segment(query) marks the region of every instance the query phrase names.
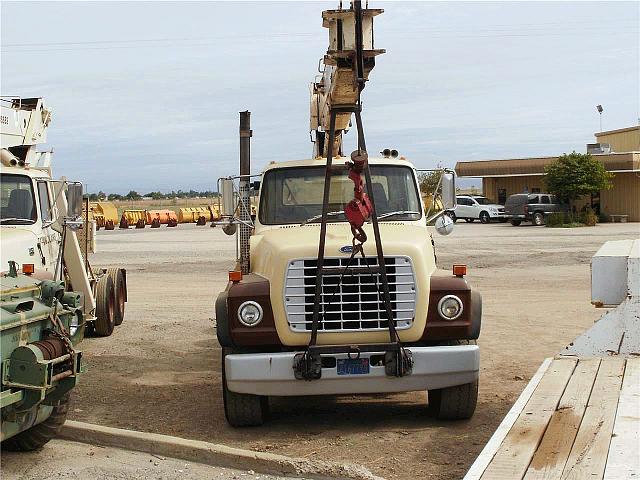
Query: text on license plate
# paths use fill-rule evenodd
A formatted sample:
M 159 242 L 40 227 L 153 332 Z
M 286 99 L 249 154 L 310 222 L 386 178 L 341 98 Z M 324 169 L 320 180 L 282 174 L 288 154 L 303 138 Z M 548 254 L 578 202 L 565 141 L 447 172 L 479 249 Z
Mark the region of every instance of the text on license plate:
M 369 358 L 362 358 L 352 359 L 346 358 L 348 359 L 337 359 L 337 375 L 361 375 L 370 373 L 370 369 Z

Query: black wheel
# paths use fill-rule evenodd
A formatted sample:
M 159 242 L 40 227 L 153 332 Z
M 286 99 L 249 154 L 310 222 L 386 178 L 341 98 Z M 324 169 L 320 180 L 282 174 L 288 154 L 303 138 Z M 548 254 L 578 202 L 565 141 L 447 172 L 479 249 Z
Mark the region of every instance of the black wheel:
M 468 419 L 472 417 L 477 404 L 478 390 L 478 380 L 473 382 L 461 385 L 428 391 L 428 405 L 430 413 L 439 419 L 446 420 Z
M 227 352 L 223 349 L 222 362 L 222 379 L 223 397 L 225 416 L 229 424 L 234 427 L 259 426 L 263 424 L 267 417 L 269 412 L 268 397 L 248 394 L 243 394 L 230 391 L 227 387 L 225 371 L 225 355 Z
M 121 268 L 111 268 L 107 269 L 107 275 L 111 278 L 114 284 L 115 294 L 115 304 L 114 319 L 116 327 L 117 326 L 123 323 L 125 312 L 125 303 L 127 300 L 127 293 L 125 275 Z
M 465 220 L 467 223 L 471 223 L 475 220 L 472 218 L 465 218 Z
M 457 218 L 454 212 L 450 211 L 446 212 L 446 214 L 447 215 L 448 215 L 454 223 L 457 221 Z
M 51 415 L 44 421 L 2 442 L 2 449 L 10 451 L 30 451 L 38 449 L 43 446 L 58 434 L 67 417 L 69 396 L 65 395 L 53 408 Z
M 516 219 L 512 219 L 510 222 L 512 226 L 519 226 L 521 224 L 521 220 Z
M 543 213 L 540 212 L 536 212 L 533 216 L 533 224 L 537 226 L 541 226 L 544 225 L 544 217 Z
M 100 278 L 96 287 L 96 318 L 94 327 L 96 335 L 103 336 L 111 336 L 115 325 L 115 317 L 116 303 L 114 282 L 107 273 Z
M 480 222 L 484 224 L 490 223 L 490 217 L 487 211 L 482 211 L 479 216 Z

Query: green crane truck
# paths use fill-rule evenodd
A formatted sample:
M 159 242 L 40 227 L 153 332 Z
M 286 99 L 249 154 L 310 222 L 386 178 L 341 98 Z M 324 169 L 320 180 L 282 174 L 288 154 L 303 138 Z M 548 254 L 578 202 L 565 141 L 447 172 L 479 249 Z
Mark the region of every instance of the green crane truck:
M 70 391 L 76 384 L 82 369 L 81 352 L 75 348 L 83 338 L 85 324 L 82 309 L 82 294 L 65 291 L 64 282 L 38 279 L 31 275 L 18 274 L 16 264 L 10 261 L 9 272 L 0 276 L 1 391 L 0 395 L 1 435 L 2 449 L 25 451 L 38 449 L 56 435 L 66 418 Z

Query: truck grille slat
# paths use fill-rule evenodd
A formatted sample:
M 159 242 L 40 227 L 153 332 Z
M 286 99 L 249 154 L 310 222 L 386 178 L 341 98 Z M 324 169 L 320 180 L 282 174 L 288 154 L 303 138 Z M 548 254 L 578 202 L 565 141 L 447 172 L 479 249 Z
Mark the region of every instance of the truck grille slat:
M 319 331 L 380 331 L 389 329 L 384 302 L 378 292 L 381 287 L 380 274 L 360 273 L 346 274 L 339 285 L 340 274 L 323 274 L 322 296 L 320 308 L 321 313 Z M 285 281 L 284 298 L 285 310 L 289 326 L 292 331 L 302 332 L 311 330 L 317 265 L 317 259 L 297 259 L 289 262 Z M 385 256 L 385 264 L 389 286 L 392 311 L 397 330 L 410 329 L 415 316 L 416 302 L 416 286 L 414 270 L 410 258 L 405 256 Z M 325 267 L 344 268 L 349 261 L 348 257 L 327 257 L 325 261 Z M 353 258 L 350 267 L 377 266 L 377 257 Z

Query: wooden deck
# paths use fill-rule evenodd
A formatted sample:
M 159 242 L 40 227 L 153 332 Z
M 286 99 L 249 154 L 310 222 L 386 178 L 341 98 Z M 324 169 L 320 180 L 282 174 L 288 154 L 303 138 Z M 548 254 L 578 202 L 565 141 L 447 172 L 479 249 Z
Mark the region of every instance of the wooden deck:
M 464 480 L 627 480 L 640 479 L 640 358 L 623 358 L 615 357 L 578 359 L 569 357 L 546 359 L 496 431 L 466 475 Z

